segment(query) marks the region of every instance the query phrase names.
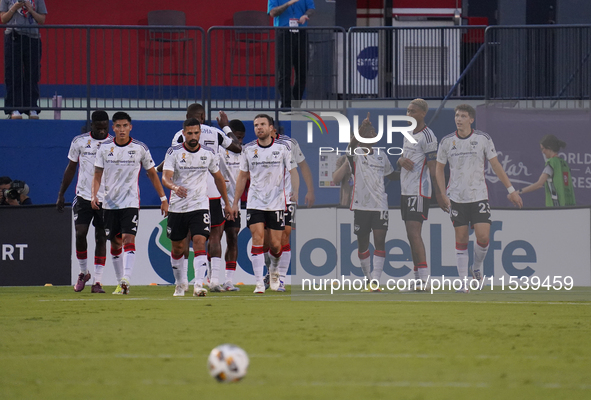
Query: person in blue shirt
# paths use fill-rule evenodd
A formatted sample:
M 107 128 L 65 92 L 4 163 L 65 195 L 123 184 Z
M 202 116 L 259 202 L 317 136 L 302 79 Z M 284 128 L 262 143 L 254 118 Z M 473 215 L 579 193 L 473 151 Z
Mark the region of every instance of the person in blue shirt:
M 277 83 L 281 98 L 281 108 L 299 107 L 305 89 L 307 72 L 307 32 L 296 28 L 307 26 L 308 19 L 315 12 L 314 0 L 268 0 L 268 13 L 274 20 L 274 27 L 292 27 L 293 29 L 286 29 L 278 30 L 276 34 L 277 69 Z M 292 66 L 295 73 L 294 87 L 291 87 L 291 78 Z

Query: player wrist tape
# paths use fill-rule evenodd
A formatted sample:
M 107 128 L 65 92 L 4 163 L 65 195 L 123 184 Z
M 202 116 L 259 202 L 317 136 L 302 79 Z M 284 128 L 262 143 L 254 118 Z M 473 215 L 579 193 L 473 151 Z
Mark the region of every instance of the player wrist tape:
M 511 186 L 507 188 L 509 194 L 513 193 L 514 191 L 515 193 L 515 190 L 513 186 Z
M 163 197 L 160 197 L 161 202 L 168 200 L 167 199 L 167 197 L 165 196 L 161 196 Z
M 231 133 L 232 131 L 232 130 L 229 126 L 225 126 L 225 127 L 221 129 L 227 134 Z

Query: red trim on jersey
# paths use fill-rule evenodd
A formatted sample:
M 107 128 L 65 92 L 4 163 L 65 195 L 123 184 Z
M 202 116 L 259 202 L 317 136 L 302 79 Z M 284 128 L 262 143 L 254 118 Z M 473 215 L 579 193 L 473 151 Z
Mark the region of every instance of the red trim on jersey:
M 226 221 L 224 220 L 221 224 L 215 225 L 211 225 L 211 229 L 212 228 L 224 225 Z
M 116 146 L 120 147 L 124 147 L 130 144 L 133 140 L 130 135 L 129 140 L 126 144 L 122 145 L 119 145 L 116 140 L 117 138 L 116 134 L 114 137 L 114 144 L 116 144 Z
M 460 243 L 456 242 L 456 250 L 461 250 L 459 251 L 466 250 L 467 250 L 468 246 L 468 243 Z
M 184 149 L 191 153 L 197 153 L 201 148 L 201 146 L 198 142 L 198 145 L 196 149 L 197 150 L 192 150 L 188 149 L 185 145 L 186 142 L 183 142 L 182 145 Z

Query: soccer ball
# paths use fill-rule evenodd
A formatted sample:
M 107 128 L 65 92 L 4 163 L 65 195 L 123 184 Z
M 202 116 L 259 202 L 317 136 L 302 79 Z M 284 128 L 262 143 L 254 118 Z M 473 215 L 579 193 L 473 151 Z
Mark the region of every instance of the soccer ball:
M 236 345 L 228 344 L 223 344 L 213 349 L 208 358 L 208 368 L 210 375 L 220 382 L 236 382 L 240 380 L 246 375 L 249 363 L 249 358 L 245 351 Z

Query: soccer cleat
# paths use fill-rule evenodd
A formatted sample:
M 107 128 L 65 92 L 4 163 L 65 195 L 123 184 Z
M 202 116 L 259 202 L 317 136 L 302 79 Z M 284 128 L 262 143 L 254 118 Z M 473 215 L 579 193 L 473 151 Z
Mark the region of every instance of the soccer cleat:
M 270 285 L 270 275 L 268 274 L 264 277 L 263 281 L 265 288 L 265 289 L 269 289 Z
M 175 291 L 173 295 L 175 297 L 183 297 L 185 294 L 185 289 L 184 289 L 182 284 L 180 285 L 176 285 L 175 287 Z
M 285 292 L 286 290 L 285 285 L 283 281 L 280 281 L 279 287 L 278 287 L 277 291 L 280 292 Z
M 456 290 L 456 293 L 470 293 L 470 289 L 468 287 L 464 286 L 464 287 L 458 290 Z
M 115 290 L 112 294 L 117 295 L 122 295 L 123 293 L 123 291 L 121 285 L 117 285 L 117 286 Z
M 31 112 L 30 110 L 29 119 L 31 119 L 38 120 L 39 118 L 39 117 L 38 113 L 34 110 L 32 110 Z
M 215 285 L 210 285 L 210 291 L 213 292 L 224 292 L 225 290 L 221 285 L 217 284 Z
M 102 285 L 98 282 L 97 282 L 91 286 L 91 293 L 105 293 L 105 292 L 102 287 Z
M 260 282 L 261 283 L 257 283 L 255 289 L 253 293 L 257 293 L 260 294 L 265 293 L 265 287 L 264 283 Z
M 124 277 L 125 278 L 122 278 L 120 283 L 123 295 L 128 295 L 129 293 L 130 283 L 128 278 Z
M 10 116 L 10 119 L 22 119 L 22 116 L 20 112 L 18 111 L 13 111 Z
M 193 296 L 198 297 L 205 297 L 207 294 L 207 290 L 201 285 L 195 285 L 194 288 Z
M 231 282 L 227 282 L 223 284 L 223 289 L 226 291 L 237 291 L 241 290 L 239 288 L 234 286 Z
M 482 272 L 479 268 L 478 270 L 473 270 L 472 277 L 473 275 L 473 279 L 477 280 L 479 285 L 478 286 L 478 290 L 482 290 L 483 286 L 483 284 L 482 280 L 483 280 Z
M 91 278 L 91 275 L 88 271 L 86 274 L 82 273 L 79 274 L 78 277 L 77 281 L 74 287 L 75 292 L 81 292 L 85 287 L 86 282 Z
M 275 267 L 273 271 L 273 272 L 270 273 L 270 277 L 269 286 L 271 290 L 276 291 L 277 291 L 280 285 L 280 278 L 279 273 Z

